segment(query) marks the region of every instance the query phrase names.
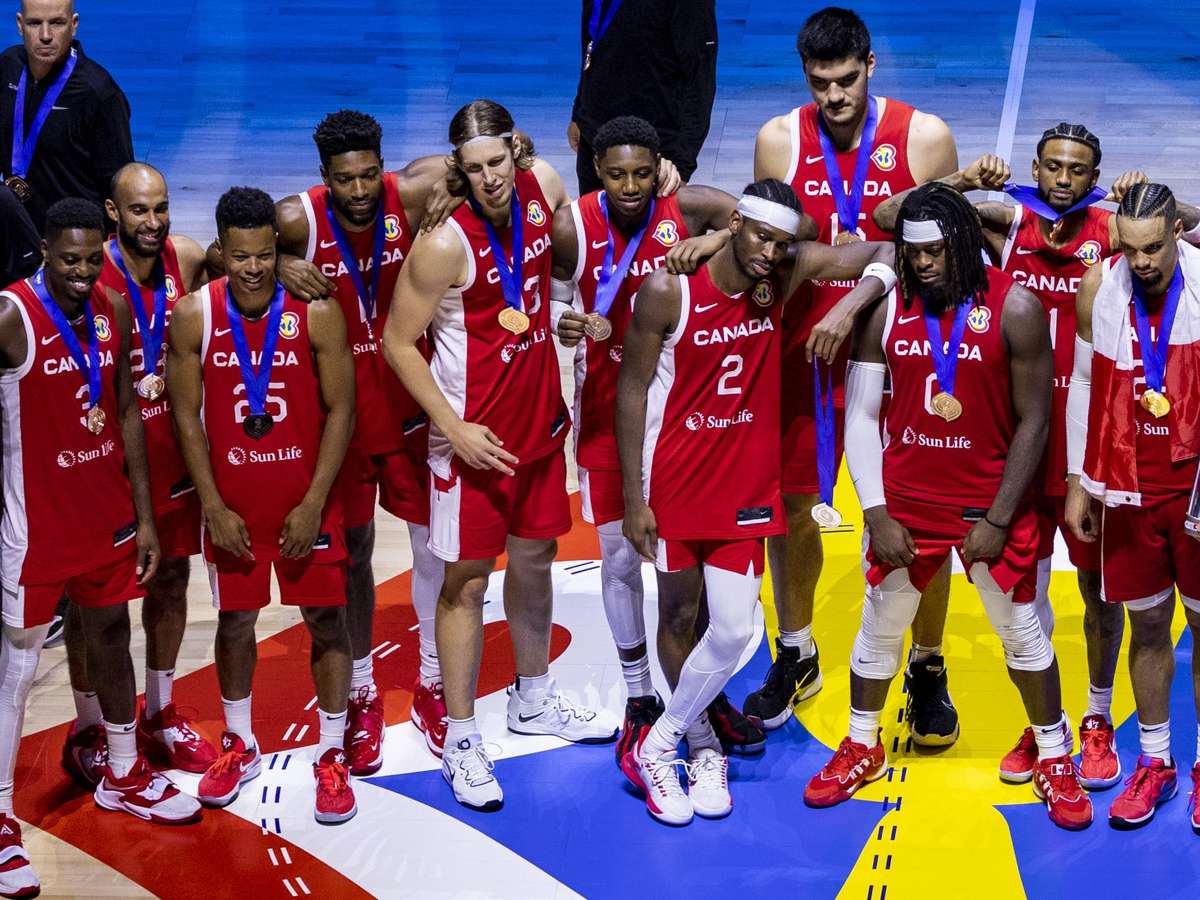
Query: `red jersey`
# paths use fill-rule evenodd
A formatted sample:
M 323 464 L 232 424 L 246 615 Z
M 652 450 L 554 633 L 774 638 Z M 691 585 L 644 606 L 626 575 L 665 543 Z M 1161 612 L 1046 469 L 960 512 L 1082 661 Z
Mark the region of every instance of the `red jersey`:
M 576 454 L 579 465 L 587 469 L 614 470 L 620 468 L 615 436 L 616 385 L 622 356 L 623 337 L 632 315 L 634 297 L 647 275 L 664 265 L 668 249 L 690 236 L 676 197 L 656 198 L 654 211 L 636 254 L 607 315 L 614 331 L 605 341 L 583 340 L 577 347 L 575 358 L 575 400 Z M 608 243 L 609 227 L 598 202 L 603 191 L 595 191 L 572 203 L 578 246 L 578 260 L 574 278 L 576 286 L 576 309 L 586 314 L 594 310 L 599 276 Z M 613 264 L 620 260 L 628 244 L 628 237 L 613 227 Z
M 707 265 L 691 276 L 679 276 L 681 294 L 679 322 L 660 353 L 655 376 L 648 391 L 642 480 L 646 499 L 655 514 L 659 536 L 671 540 L 733 540 L 785 533 L 781 504 L 780 425 L 780 363 L 782 296 L 771 280 L 758 281 L 749 291 L 730 297 L 715 287 Z
M 203 340 L 201 356 L 203 389 L 202 420 L 209 444 L 209 457 L 216 485 L 225 504 L 245 521 L 254 555 L 258 561 L 278 559 L 280 534 L 286 517 L 303 499 L 315 472 L 325 417 L 308 329 L 308 305 L 286 293 L 264 411 L 275 419 L 272 429 L 258 441 L 249 437 L 242 426 L 250 412 L 226 306 L 227 282 L 226 277 L 202 287 Z M 336 561 L 344 556 L 338 491 L 331 491 L 323 516 L 314 562 Z M 260 366 L 268 319 L 267 313 L 255 320 L 241 319 L 256 370 Z M 205 536 L 205 555 L 211 561 L 215 549 Z
M 5 591 L 15 591 L 17 586 L 58 581 L 107 566 L 128 554 L 137 529 L 131 489 L 125 470 L 124 448 L 114 386 L 115 364 L 121 346 L 112 307 L 102 289 L 94 290 L 90 302 L 98 343 L 101 378 L 100 405 L 107 422 L 98 436 L 87 429 L 88 391 L 86 375 L 80 371 L 53 321 L 27 280 L 10 285 L 3 294 L 19 308 L 25 329 L 27 357 L 21 367 L 0 373 L 0 411 L 3 415 L 4 518 L 0 531 L 0 563 Z M 88 340 L 82 321 L 75 330 L 86 355 Z
M 383 217 L 384 237 L 374 321 L 369 321 L 328 219 L 329 189 L 320 184 L 299 195 L 308 221 L 308 243 L 305 257 L 336 285 L 335 296 L 341 307 L 354 360 L 356 381 L 356 424 L 353 442 L 368 455 L 391 453 L 403 447 L 405 432 L 420 428 L 424 423 L 423 415 L 382 355 L 382 337 L 397 277 L 412 244 L 407 214 L 400 197 L 396 172 L 388 172 L 383 175 L 383 190 L 377 215 Z M 361 231 L 344 231 L 352 247 L 365 290 L 370 291 L 374 275 L 375 223 Z
M 1110 212 L 1094 207 L 1087 208 L 1084 223 L 1075 239 L 1060 248 L 1050 247 L 1042 236 L 1037 215 L 1019 205 L 1014 208 L 1014 219 L 1001 254 L 1000 267 L 1039 298 L 1048 317 L 1053 354 L 1054 376 L 1050 425 L 1040 488 L 1047 496 L 1066 496 L 1066 402 L 1072 370 L 1076 330 L 1075 295 L 1083 276 L 1088 269 L 1112 253 L 1109 237 Z
M 530 321 L 527 331 L 516 335 L 500 326 L 497 317 L 506 306 L 484 221 L 466 204 L 458 208 L 447 224 L 461 240 L 470 270 L 465 284 L 449 291 L 435 312 L 430 331 L 433 345 L 431 368 L 434 380 L 462 420 L 488 426 L 524 465 L 560 449 L 570 420 L 562 397 L 557 354 L 550 333 L 549 289 L 551 276 L 551 223 L 553 212 L 534 174 L 517 168 L 514 187 L 523 216 L 523 309 Z M 434 472 L 447 480 L 453 476 L 453 451 L 446 437 L 434 426 L 429 435 L 429 463 Z M 502 247 L 511 260 L 512 228 L 496 229 Z
M 162 513 L 178 507 L 186 495 L 194 490 L 179 448 L 173 426 L 169 396 L 165 391 L 156 401 L 149 401 L 135 392 L 143 424 L 153 506 L 156 513 Z M 125 297 L 130 306 L 131 337 L 130 362 L 134 386 L 146 375 L 142 333 L 129 296 L 128 284 L 123 274 L 111 257 L 106 242 L 104 264 L 97 283 L 101 289 L 109 288 Z M 187 293 L 186 282 L 182 275 L 173 241 L 168 237 L 164 243 L 161 258 L 165 278 L 167 327 L 177 301 Z M 155 301 L 153 288 L 141 286 L 142 303 L 152 327 Z M 163 343 L 157 365 L 157 373 L 165 378 L 165 367 L 168 345 L 168 334 L 164 328 Z
M 999 487 L 1017 421 L 1011 398 L 1010 360 L 1001 332 L 1002 309 L 1014 279 L 990 265 L 987 270 L 988 286 L 982 304 L 971 310 L 960 343 L 953 395 L 962 403 L 963 415 L 949 423 L 932 413 L 931 400 L 939 391 L 921 299 L 915 296 L 909 309 L 904 308 L 895 289 L 888 296 L 888 319 L 882 339 L 892 392 L 887 411 L 883 474 L 887 502 L 910 500 L 985 510 L 991 505 Z M 942 340 L 948 340 L 956 311 L 948 309 L 941 317 Z
M 1172 437 L 1176 430 L 1177 411 L 1173 406 L 1166 416 L 1157 418 L 1143 408 L 1140 402 L 1141 396 L 1146 387 L 1144 366 L 1136 324 L 1135 307 L 1132 301 L 1128 307 L 1134 357 L 1133 379 L 1135 399 L 1135 418 L 1138 485 L 1145 505 L 1145 499 L 1190 492 L 1196 475 L 1197 465 L 1194 457 L 1180 462 L 1172 462 Z M 1162 297 L 1159 296 L 1157 307 L 1148 315 L 1152 340 L 1157 341 L 1162 318 Z M 1177 348 L 1172 346 L 1169 352 L 1177 352 Z
M 908 134 L 914 108 L 892 98 L 877 98 L 883 109 L 878 121 L 860 209 L 858 235 L 869 241 L 891 241 L 893 236 L 875 226 L 872 216 L 877 205 L 916 185 L 908 157 Z M 817 106 L 811 103 L 790 113 L 791 157 L 787 181 L 795 191 L 806 213 L 814 218 L 819 228 L 818 241 L 832 245 L 840 229 L 820 143 Z M 803 284 L 790 304 L 785 319 L 784 369 L 806 385 L 812 385 L 811 365 L 805 360 L 804 345 L 814 327 L 857 281 L 829 282 L 816 281 Z M 834 405 L 844 406 L 844 385 L 849 341 L 844 342 L 833 367 Z M 791 418 L 795 410 L 810 413 L 813 404 L 811 388 L 802 392 L 789 391 L 785 401 L 784 418 Z M 848 195 L 858 156 L 858 148 L 836 154 L 844 189 Z

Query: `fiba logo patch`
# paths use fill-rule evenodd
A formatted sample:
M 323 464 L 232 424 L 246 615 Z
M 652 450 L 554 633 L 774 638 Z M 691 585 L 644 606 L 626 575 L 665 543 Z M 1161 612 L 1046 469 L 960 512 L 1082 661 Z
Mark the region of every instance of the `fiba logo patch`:
M 658 224 L 653 234 L 654 239 L 658 241 L 663 247 L 670 247 L 675 245 L 679 239 L 678 230 L 675 222 L 671 220 L 664 220 Z
M 871 158 L 878 169 L 885 172 L 891 171 L 895 168 L 897 159 L 897 153 L 895 147 L 890 144 L 881 144 L 873 152 Z
M 910 427 L 906 427 L 902 436 L 902 443 L 906 445 L 911 445 L 917 443 L 917 437 L 915 431 Z
M 247 456 L 246 451 L 240 447 L 232 447 L 227 454 L 227 459 L 230 464 L 236 466 L 241 466 L 246 462 Z
M 397 241 L 401 236 L 401 227 L 399 217 L 393 214 L 385 216 L 384 223 L 384 230 L 385 238 L 389 241 Z
M 279 326 L 279 335 L 285 338 L 292 339 L 298 336 L 299 330 L 299 318 L 297 313 L 289 311 L 282 314 Z
M 989 308 L 982 306 L 975 306 L 967 315 L 967 324 L 974 333 L 981 334 L 986 333 L 990 325 L 991 312 Z
M 703 426 L 705 419 L 704 413 L 696 412 L 689 415 L 686 419 L 684 424 L 691 432 L 699 431 Z
M 96 315 L 94 318 L 95 331 L 98 339 L 102 341 L 108 341 L 112 337 L 109 321 L 105 315 Z
M 769 307 L 774 301 L 773 290 L 770 283 L 766 281 L 760 281 L 756 286 L 753 292 L 752 297 L 755 303 L 761 307 Z
M 545 212 L 538 201 L 534 200 L 527 205 L 527 218 L 530 223 L 536 226 L 543 226 L 547 220 Z
M 165 296 L 168 301 L 173 301 L 177 299 L 178 295 L 177 285 L 172 275 L 167 275 L 165 278 Z
M 1090 240 L 1082 244 L 1075 254 L 1077 258 L 1089 267 L 1093 266 L 1100 261 L 1101 255 L 1101 247 L 1098 241 Z
M 63 451 L 58 454 L 56 459 L 58 466 L 64 469 L 68 469 L 72 467 L 76 464 L 76 456 L 74 452 L 70 451 Z
M 622 360 L 622 346 L 614 346 L 609 348 L 609 356 L 612 361 L 619 364 Z

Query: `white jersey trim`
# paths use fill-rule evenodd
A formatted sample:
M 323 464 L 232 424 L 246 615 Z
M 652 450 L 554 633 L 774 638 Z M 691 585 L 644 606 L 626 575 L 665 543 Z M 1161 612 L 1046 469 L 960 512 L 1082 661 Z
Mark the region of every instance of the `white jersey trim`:
M 15 293 L 5 291 L 0 295 L 10 300 L 18 309 L 21 316 L 27 344 L 27 352 L 25 360 L 16 368 L 5 370 L 0 374 L 0 382 L 16 382 L 22 379 L 32 368 L 36 360 L 37 347 L 32 322 L 25 304 Z
M 801 140 L 800 131 L 800 107 L 791 110 L 787 117 L 790 148 L 790 154 L 787 175 L 784 180 L 788 185 L 793 184 L 798 173 L 801 152 L 800 147 Z
M 22 299 L 10 292 L 3 293 L 19 310 L 26 336 L 27 354 L 21 365 L 0 375 L 0 416 L 3 422 L 3 487 L 5 502 L 3 521 L 0 525 L 0 582 L 3 592 L 3 620 L 7 625 L 24 628 L 25 598 L 20 582 L 29 542 L 28 517 L 25 499 L 22 417 L 19 382 L 35 365 L 38 347 L 29 313 Z
M 470 241 L 460 225 L 455 219 L 451 218 L 446 222 L 460 240 L 467 263 L 468 272 L 466 280 L 460 287 L 452 288 L 452 292 L 457 290 L 460 295 L 470 289 L 473 285 L 477 276 L 475 256 Z
M 999 266 L 1002 270 L 1007 270 L 1008 264 L 1014 249 L 1018 232 L 1020 228 L 1022 215 L 1024 208 L 1020 205 L 1016 205 L 1013 209 L 1013 220 L 1008 231 L 1005 242 L 1000 255 Z
M 588 247 L 588 241 L 580 207 L 580 200 L 571 202 L 571 211 L 575 226 L 577 242 L 577 261 L 573 277 L 577 286 L 585 271 Z
M 663 345 L 664 349 L 675 347 L 686 330 L 689 319 L 691 307 L 689 276 L 681 274 L 677 276 L 680 286 L 680 309 L 679 318 L 674 329 L 665 339 Z
M 656 366 L 654 377 L 647 391 L 647 397 L 642 462 L 642 479 L 643 499 L 648 502 L 650 496 L 652 467 L 657 444 L 663 425 L 667 405 L 676 374 L 675 348 L 686 330 L 690 305 L 689 276 L 678 275 L 681 297 L 679 322 L 664 342 Z
M 305 259 L 310 262 L 315 258 L 318 232 L 315 211 L 312 205 L 311 198 L 306 190 L 298 194 L 308 222 L 308 234 Z
M 459 418 L 465 418 L 466 396 L 468 380 L 468 345 L 463 289 L 453 289 L 445 295 L 435 311 L 430 328 L 433 351 L 430 368 L 435 383 Z M 451 464 L 455 453 L 444 433 L 431 422 L 429 431 L 428 464 L 433 472 L 444 479 L 452 478 Z

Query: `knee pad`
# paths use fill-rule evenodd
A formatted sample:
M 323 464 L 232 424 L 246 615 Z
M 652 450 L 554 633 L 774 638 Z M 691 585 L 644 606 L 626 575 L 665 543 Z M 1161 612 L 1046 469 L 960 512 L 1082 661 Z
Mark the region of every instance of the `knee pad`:
M 905 634 L 915 617 L 920 599 L 920 593 L 911 583 L 906 570 L 897 570 L 890 573 L 877 588 L 868 587 L 864 599 L 862 623 L 854 641 L 851 656 L 851 671 L 860 677 L 875 680 L 891 680 L 901 669 Z
M 1046 670 L 1054 661 L 1055 657 L 1052 645 L 1044 630 L 1034 603 L 1013 603 L 1011 592 L 1002 592 L 983 563 L 976 563 L 972 568 L 971 575 L 984 604 L 987 615 L 1004 648 L 1006 664 L 1010 669 L 1017 671 L 1038 672 Z
M 762 578 L 751 574 L 741 574 L 706 565 L 703 570 L 708 599 L 710 622 L 705 638 L 721 657 L 732 657 L 735 664 L 755 634 L 755 615 Z

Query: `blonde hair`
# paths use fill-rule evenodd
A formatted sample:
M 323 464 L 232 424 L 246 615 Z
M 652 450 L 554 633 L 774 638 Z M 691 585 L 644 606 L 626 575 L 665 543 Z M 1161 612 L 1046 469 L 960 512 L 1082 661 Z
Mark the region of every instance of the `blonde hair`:
M 465 177 L 460 165 L 459 150 L 466 143 L 477 138 L 494 137 L 504 139 L 513 155 L 515 165 L 522 170 L 530 170 L 536 158 L 534 143 L 527 134 L 514 128 L 513 118 L 506 108 L 492 100 L 478 99 L 461 107 L 451 120 L 448 131 L 449 142 L 456 148 L 446 159 L 451 172 L 451 188 L 455 188 L 453 181 L 456 175 L 461 187 Z

